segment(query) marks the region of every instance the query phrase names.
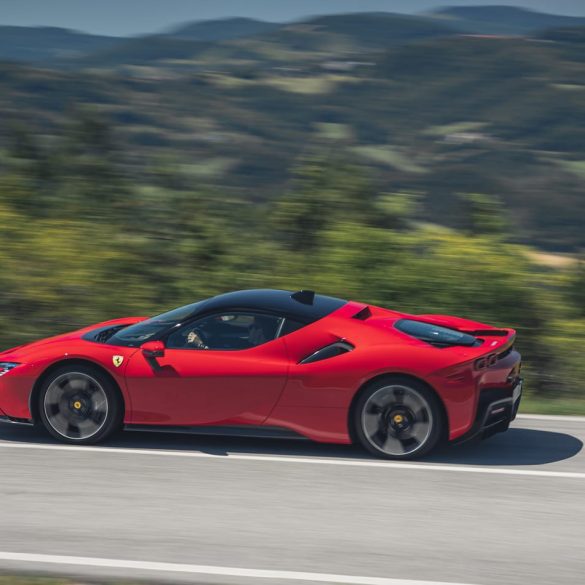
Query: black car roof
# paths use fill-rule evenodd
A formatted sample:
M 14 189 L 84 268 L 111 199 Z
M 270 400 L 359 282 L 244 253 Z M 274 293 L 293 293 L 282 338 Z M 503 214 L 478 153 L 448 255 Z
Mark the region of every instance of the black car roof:
M 314 294 L 309 292 L 295 293 L 286 290 L 264 289 L 255 289 L 232 292 L 219 295 L 202 302 L 192 316 L 196 316 L 206 313 L 225 310 L 242 310 L 240 309 L 267 311 L 281 315 L 304 322 L 313 322 L 326 316 L 347 303 L 347 301 L 337 298 Z

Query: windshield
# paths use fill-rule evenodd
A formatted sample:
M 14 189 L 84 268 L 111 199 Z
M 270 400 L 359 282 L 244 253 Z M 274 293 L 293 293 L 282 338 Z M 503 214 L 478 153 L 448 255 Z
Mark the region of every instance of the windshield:
M 198 302 L 178 308 L 125 328 L 109 338 L 108 344 L 132 347 L 138 347 L 173 326 L 179 324 L 195 312 L 202 303 Z

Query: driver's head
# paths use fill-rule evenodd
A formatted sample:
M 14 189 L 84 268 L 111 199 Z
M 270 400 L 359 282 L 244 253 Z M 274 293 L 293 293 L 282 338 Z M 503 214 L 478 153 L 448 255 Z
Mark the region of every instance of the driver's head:
M 191 330 L 187 335 L 186 340 L 188 345 L 198 348 L 204 348 L 206 347 L 200 335 L 196 330 Z

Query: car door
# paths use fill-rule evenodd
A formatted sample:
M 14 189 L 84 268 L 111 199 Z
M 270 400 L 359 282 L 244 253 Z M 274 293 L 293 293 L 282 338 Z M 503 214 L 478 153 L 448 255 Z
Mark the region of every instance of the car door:
M 283 320 L 279 316 L 260 314 L 249 311 L 232 311 L 207 316 L 177 329 L 165 341 L 166 347 L 163 358 L 146 358 L 140 350 L 129 361 L 126 372 L 126 379 L 131 400 L 132 415 L 129 422 L 136 424 L 172 425 L 215 425 L 260 424 L 266 419 L 277 402 L 286 383 L 289 365 L 284 341 L 278 337 Z

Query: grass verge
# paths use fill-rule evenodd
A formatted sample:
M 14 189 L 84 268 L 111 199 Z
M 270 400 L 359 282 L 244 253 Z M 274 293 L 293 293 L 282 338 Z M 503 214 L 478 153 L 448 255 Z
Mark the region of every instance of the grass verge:
M 523 396 L 520 408 L 520 414 L 538 414 L 561 415 L 572 415 L 585 416 L 585 400 L 579 398 L 555 399 L 540 398 L 533 396 Z

